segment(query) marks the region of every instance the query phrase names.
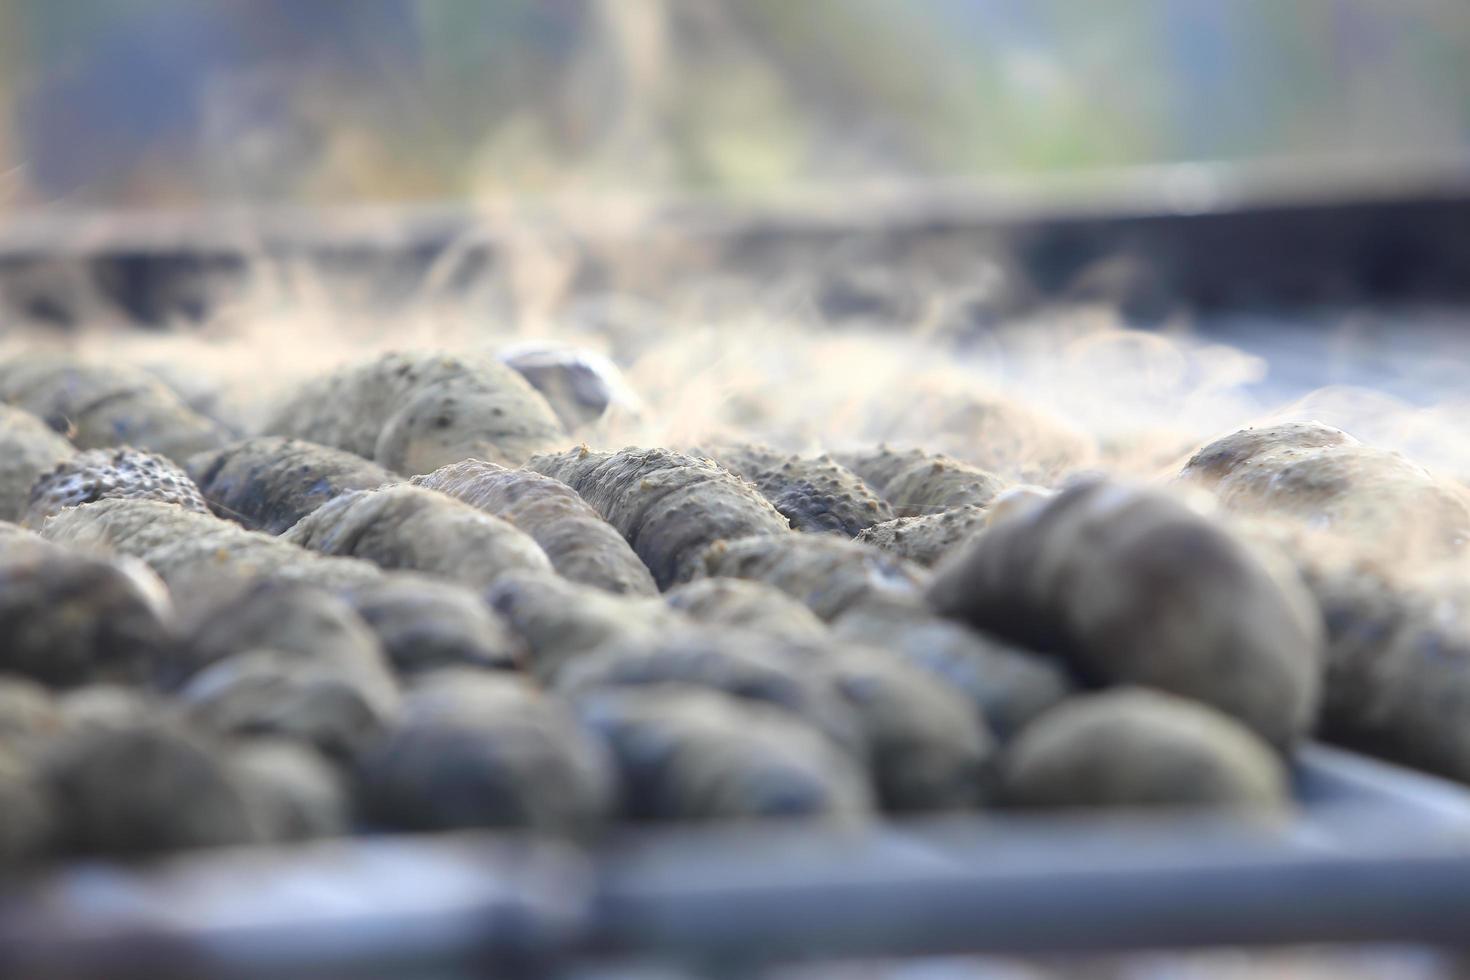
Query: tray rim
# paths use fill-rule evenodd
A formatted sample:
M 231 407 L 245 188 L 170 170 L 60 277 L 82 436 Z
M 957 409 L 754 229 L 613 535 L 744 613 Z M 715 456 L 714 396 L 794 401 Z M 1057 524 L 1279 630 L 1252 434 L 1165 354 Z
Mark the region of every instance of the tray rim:
M 1299 769 L 1318 794 L 1286 828 L 1207 813 L 1038 817 L 961 815 L 880 822 L 849 836 L 798 824 L 619 831 L 586 851 L 561 843 L 493 832 L 344 839 L 262 851 L 239 849 L 169 857 L 138 868 L 102 861 L 79 862 L 0 887 L 0 972 L 97 968 L 155 976 L 179 965 L 198 976 L 286 968 L 345 975 L 389 961 L 420 965 L 654 954 L 725 961 L 778 960 L 788 957 L 1104 951 L 1315 942 L 1408 942 L 1470 946 L 1470 787 L 1316 743 L 1303 748 Z M 262 894 L 276 902 L 268 911 L 210 889 L 210 866 L 239 869 L 263 861 Z M 459 891 L 426 906 L 423 890 L 383 887 L 415 860 L 435 862 Z M 721 864 L 739 871 L 707 882 L 690 872 Z M 314 903 L 310 895 L 331 896 L 331 869 L 350 899 Z M 353 852 L 377 862 L 378 882 L 350 862 Z M 1023 843 L 1033 851 L 1001 862 L 980 860 Z M 191 896 L 212 920 L 191 922 L 185 905 Z M 328 869 L 323 892 L 310 887 L 316 867 Z

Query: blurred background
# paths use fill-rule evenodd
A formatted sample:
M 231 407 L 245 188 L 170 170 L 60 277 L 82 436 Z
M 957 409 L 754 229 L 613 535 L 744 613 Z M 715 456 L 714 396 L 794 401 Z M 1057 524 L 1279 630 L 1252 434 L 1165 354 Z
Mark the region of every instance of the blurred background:
M 0 0 L 0 209 L 185 207 L 219 202 L 337 204 L 591 193 L 761 195 L 805 186 L 982 176 L 1056 175 L 1158 162 L 1281 159 L 1370 168 L 1406 159 L 1470 157 L 1470 10 L 1464 0 L 831 0 L 177 0 Z

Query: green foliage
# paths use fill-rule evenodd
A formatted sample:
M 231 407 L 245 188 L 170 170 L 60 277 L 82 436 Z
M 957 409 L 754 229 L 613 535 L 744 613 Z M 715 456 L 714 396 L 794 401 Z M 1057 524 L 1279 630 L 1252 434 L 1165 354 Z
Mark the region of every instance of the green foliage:
M 299 96 L 323 150 L 288 193 L 302 197 L 509 194 L 570 188 L 703 189 L 739 192 L 851 179 L 1069 171 L 1169 160 L 1470 150 L 1470 6 L 1459 0 L 1390 4 L 1367 0 L 1108 0 L 494 0 L 375 0 L 374 11 L 399 10 L 412 30 L 377 29 L 362 4 L 332 4 L 329 17 L 303 21 L 325 34 L 309 43 L 357 53 L 352 75 L 307 69 Z M 84 73 L 107 41 L 173 10 L 200 16 L 196 0 L 11 0 L 0 4 L 0 174 L 26 161 L 25 138 L 7 124 L 21 92 L 44 92 L 48 81 Z M 202 98 L 223 72 L 272 67 L 271 31 L 262 29 L 212 71 L 207 51 L 196 83 L 177 97 Z M 214 192 L 191 159 L 151 159 L 152 185 L 171 179 L 184 197 Z M 121 176 L 92 188 L 103 196 L 134 185 Z M 249 24 L 250 7 L 237 2 L 220 6 Z

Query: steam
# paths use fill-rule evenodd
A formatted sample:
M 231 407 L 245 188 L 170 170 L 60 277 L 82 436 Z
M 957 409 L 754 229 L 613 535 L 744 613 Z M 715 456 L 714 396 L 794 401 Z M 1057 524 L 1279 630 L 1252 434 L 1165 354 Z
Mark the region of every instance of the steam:
M 618 366 L 629 391 L 605 416 L 572 436 L 600 448 L 640 445 L 688 446 L 714 439 L 752 439 L 804 453 L 880 442 L 942 451 L 1001 473 L 1015 482 L 1054 484 L 1077 470 L 1099 470 L 1160 482 L 1174 475 L 1190 452 L 1213 437 L 1250 425 L 1313 419 L 1344 429 L 1370 445 L 1396 451 L 1454 480 L 1470 475 L 1470 442 L 1462 437 L 1470 399 L 1450 396 L 1424 406 L 1367 385 L 1340 385 L 1284 396 L 1270 387 L 1274 359 L 1209 340 L 1181 321 L 1160 332 L 1131 329 L 1106 305 L 1060 306 L 976 324 L 959 315 L 974 304 L 975 285 L 958 279 L 923 281 L 887 308 L 838 323 L 821 311 L 822 263 L 743 280 L 710 272 L 661 289 L 639 288 L 638 256 L 622 255 L 610 288 L 592 293 L 576 284 L 583 253 L 563 229 L 526 222 L 510 238 L 501 233 L 494 267 L 476 267 L 469 239 L 387 303 L 373 274 L 333 272 L 262 256 L 245 279 L 214 298 L 208 321 L 142 332 L 94 303 L 87 327 L 73 332 L 21 326 L 0 339 L 0 358 L 53 347 L 153 369 L 201 409 L 249 433 L 300 380 L 390 349 L 504 350 L 529 344 L 569 345 L 591 351 Z

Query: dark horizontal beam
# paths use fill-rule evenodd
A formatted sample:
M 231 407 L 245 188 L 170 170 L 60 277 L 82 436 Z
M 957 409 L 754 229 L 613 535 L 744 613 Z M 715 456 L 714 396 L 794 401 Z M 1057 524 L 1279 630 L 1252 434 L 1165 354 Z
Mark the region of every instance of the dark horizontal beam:
M 627 286 L 620 271 L 651 242 L 665 244 L 639 268 L 638 287 L 650 291 L 708 272 L 766 282 L 773 272 L 829 265 L 853 253 L 902 271 L 931 263 L 937 246 L 997 257 L 1026 282 L 1020 304 L 1093 297 L 1115 302 L 1142 319 L 1180 308 L 1204 311 L 1366 303 L 1467 303 L 1470 292 L 1470 163 L 1442 161 L 1373 173 L 1340 174 L 1322 165 L 1154 168 L 1072 182 L 966 183 L 818 191 L 755 204 L 691 198 L 643 206 L 604 202 L 519 207 L 510 215 L 459 204 L 304 211 L 291 209 L 94 215 L 41 212 L 11 216 L 0 228 L 0 283 L 32 314 L 65 321 L 69 303 L 63 289 L 47 290 L 44 271 L 61 267 L 144 324 L 205 315 L 210 299 L 264 259 L 304 260 L 329 274 L 364 270 L 385 289 L 403 291 L 448 257 L 470 272 L 484 272 L 528 237 L 545 236 L 579 255 L 586 288 Z

